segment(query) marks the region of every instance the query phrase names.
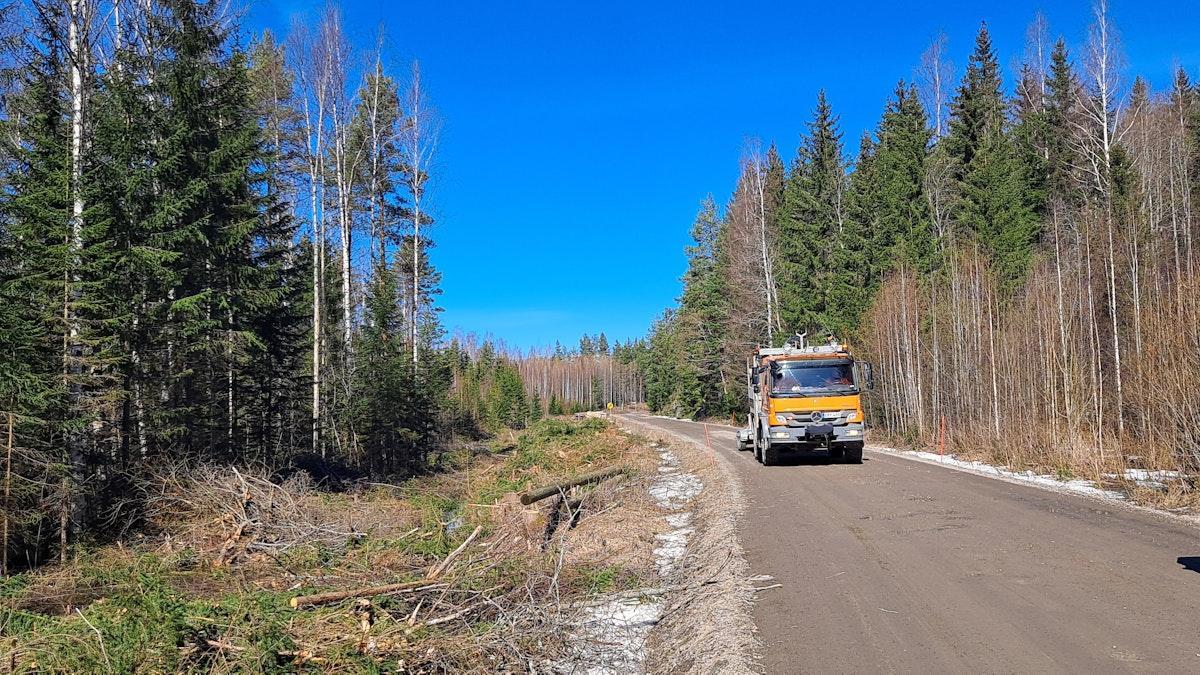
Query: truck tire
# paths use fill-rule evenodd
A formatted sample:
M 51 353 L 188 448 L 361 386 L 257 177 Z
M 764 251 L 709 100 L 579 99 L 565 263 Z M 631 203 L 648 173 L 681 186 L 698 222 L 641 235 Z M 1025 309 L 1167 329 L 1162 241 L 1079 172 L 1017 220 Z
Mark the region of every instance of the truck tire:
M 767 466 L 773 466 L 779 464 L 779 451 L 768 439 L 762 452 L 762 463 Z
M 755 433 L 753 448 L 753 453 L 755 460 L 762 464 L 762 457 L 763 439 L 760 431 Z
M 863 443 L 860 442 L 843 445 L 843 462 L 853 464 L 861 464 L 863 461 Z

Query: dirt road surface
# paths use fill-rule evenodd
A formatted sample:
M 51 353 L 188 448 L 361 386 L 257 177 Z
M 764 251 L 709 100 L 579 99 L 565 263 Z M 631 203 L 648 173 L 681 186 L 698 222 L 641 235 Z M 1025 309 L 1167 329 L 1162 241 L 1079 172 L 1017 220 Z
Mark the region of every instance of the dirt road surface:
M 1200 672 L 1200 529 L 1186 523 L 1112 503 L 1019 485 L 868 450 L 863 465 L 833 464 L 824 460 L 790 461 L 768 468 L 735 448 L 734 429 L 715 425 L 705 425 L 630 413 L 635 420 L 710 445 L 732 465 L 747 497 L 740 534 L 751 573 L 773 575 L 783 587 L 761 592 L 753 616 L 764 645 L 762 666 L 767 673 L 831 672 Z

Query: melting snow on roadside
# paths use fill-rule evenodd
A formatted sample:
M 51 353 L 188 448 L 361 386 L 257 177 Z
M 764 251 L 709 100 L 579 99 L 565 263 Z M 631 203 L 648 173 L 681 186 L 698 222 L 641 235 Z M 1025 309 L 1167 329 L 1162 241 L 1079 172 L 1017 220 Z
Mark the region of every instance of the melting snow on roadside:
M 1184 479 L 1184 474 L 1178 471 L 1134 469 L 1124 470 L 1123 478 L 1136 483 L 1142 487 L 1158 490 L 1168 490 L 1168 483 Z M 1106 478 L 1117 478 L 1117 474 L 1105 474 Z
M 985 475 L 994 476 L 1013 481 L 1033 484 L 1059 490 L 1109 499 L 1123 500 L 1127 497 L 1119 491 L 1103 489 L 1091 481 L 1081 479 L 1061 480 L 1051 475 L 1037 474 L 1031 471 L 1018 472 L 977 461 L 962 460 L 950 455 L 940 455 L 928 452 L 876 447 L 875 449 L 894 454 L 918 458 L 925 461 L 942 464 Z
M 646 642 L 650 631 L 662 615 L 662 598 L 658 596 L 632 597 L 615 596 L 608 599 L 599 599 L 585 608 L 575 634 L 575 652 L 570 660 L 557 666 L 559 672 L 598 674 L 605 673 L 643 673 L 646 656 Z M 691 526 L 692 512 L 682 510 L 703 488 L 703 483 L 693 474 L 680 472 L 678 459 L 671 451 L 656 444 L 660 457 L 659 475 L 648 490 L 659 506 L 673 512 L 665 518 L 670 531 L 655 536 L 657 545 L 652 553 L 661 578 L 668 579 L 686 553 L 688 539 L 694 530 Z
M 646 640 L 649 632 L 662 615 L 661 600 L 657 598 L 621 598 L 617 597 L 585 608 L 574 637 L 574 653 L 569 661 L 558 665 L 557 672 L 598 674 L 609 673 L 641 673 L 646 656 Z
M 694 529 L 688 526 L 691 521 L 691 512 L 684 512 L 666 517 L 666 521 L 673 529 L 666 533 L 656 535 L 656 540 L 659 544 L 654 550 L 655 562 L 661 577 L 665 578 L 669 577 L 686 552 L 687 542 Z

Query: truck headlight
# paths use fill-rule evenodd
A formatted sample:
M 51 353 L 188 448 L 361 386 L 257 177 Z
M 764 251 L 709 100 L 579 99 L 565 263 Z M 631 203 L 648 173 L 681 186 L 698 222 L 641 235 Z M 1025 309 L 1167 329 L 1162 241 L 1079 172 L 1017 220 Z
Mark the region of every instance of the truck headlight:
M 789 438 L 789 434 L 786 432 L 772 432 L 771 436 L 774 438 L 779 438 L 784 439 Z
M 846 431 L 846 436 L 858 436 L 861 432 L 857 429 L 850 429 Z

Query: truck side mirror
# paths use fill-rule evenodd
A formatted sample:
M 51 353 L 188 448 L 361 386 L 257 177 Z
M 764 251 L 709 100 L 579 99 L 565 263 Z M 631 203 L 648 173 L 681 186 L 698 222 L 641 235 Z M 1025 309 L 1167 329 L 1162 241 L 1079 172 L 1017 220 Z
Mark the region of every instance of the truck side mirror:
M 875 389 L 875 383 L 873 371 L 873 365 L 870 363 L 864 363 L 865 371 L 867 388 L 871 390 Z
M 760 385 L 756 383 L 754 384 L 753 385 L 753 392 L 756 394 L 760 393 Z

